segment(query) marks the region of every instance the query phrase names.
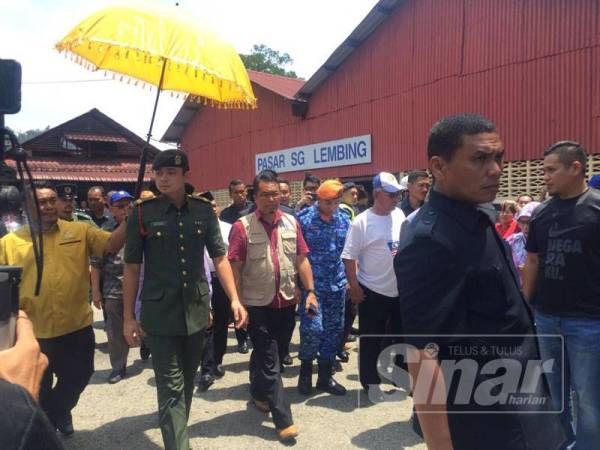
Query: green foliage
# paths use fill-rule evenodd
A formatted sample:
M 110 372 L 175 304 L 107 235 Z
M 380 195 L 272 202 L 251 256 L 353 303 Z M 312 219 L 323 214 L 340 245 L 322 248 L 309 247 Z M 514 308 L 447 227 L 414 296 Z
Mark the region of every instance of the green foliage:
M 31 129 L 24 131 L 15 133 L 20 143 L 22 143 L 31 139 L 49 130 L 51 126 L 48 126 L 44 129 Z
M 244 64 L 247 69 L 255 70 L 261 72 L 290 77 L 298 78 L 297 74 L 293 71 L 287 71 L 284 67 L 292 64 L 293 60 L 288 53 L 281 53 L 263 44 L 257 45 L 255 43 L 250 54 L 239 54 Z

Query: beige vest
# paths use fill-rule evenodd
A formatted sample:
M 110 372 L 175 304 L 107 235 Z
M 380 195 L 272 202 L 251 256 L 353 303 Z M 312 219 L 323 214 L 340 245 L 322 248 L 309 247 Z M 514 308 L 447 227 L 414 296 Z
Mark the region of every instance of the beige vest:
M 245 229 L 247 238 L 247 247 L 246 260 L 243 267 L 241 283 L 241 295 L 243 303 L 250 306 L 266 306 L 272 302 L 276 294 L 275 277 L 275 269 L 272 254 L 271 242 L 262 224 L 254 214 L 250 214 L 239 219 Z M 282 218 L 278 223 L 277 246 L 279 263 L 280 283 L 279 292 L 282 299 L 288 301 L 294 301 L 297 270 L 296 264 L 297 236 L 296 221 L 293 216 L 283 213 Z

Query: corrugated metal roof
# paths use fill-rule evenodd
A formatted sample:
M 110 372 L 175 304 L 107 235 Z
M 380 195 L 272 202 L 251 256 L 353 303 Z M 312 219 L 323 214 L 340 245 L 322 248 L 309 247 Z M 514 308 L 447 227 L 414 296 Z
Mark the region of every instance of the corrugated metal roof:
M 32 158 L 28 160 L 28 165 L 34 179 L 64 181 L 70 180 L 75 181 L 110 182 L 136 182 L 138 173 L 139 163 L 128 161 L 75 161 L 60 158 L 52 159 L 40 159 Z M 144 180 L 150 182 L 151 165 L 147 165 Z M 14 167 L 15 165 L 14 161 L 8 160 L 8 165 Z
M 308 99 L 321 84 L 334 72 L 340 67 L 343 63 L 354 51 L 359 46 L 375 31 L 404 0 L 380 0 L 354 30 L 334 52 L 330 56 L 326 61 L 297 92 L 295 97 L 301 99 Z
M 293 99 L 296 92 L 304 85 L 305 81 L 300 79 L 260 72 L 252 70 L 247 70 L 250 80 L 255 83 L 271 91 L 289 99 Z
M 251 82 L 264 88 L 288 100 L 293 100 L 295 94 L 298 90 L 304 84 L 304 80 L 288 77 L 264 73 L 252 70 L 247 70 Z M 179 142 L 185 129 L 196 113 L 202 107 L 194 102 L 186 100 L 164 134 L 161 140 L 163 142 Z M 259 110 L 263 107 L 259 101 Z

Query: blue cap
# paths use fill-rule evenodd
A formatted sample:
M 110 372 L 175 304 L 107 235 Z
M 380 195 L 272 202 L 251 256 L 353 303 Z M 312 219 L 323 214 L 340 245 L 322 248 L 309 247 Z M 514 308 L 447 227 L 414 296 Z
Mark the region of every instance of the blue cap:
M 600 189 L 600 174 L 598 174 L 593 176 L 592 176 L 588 183 L 589 187 L 597 189 Z
M 133 200 L 133 196 L 126 191 L 121 190 L 123 191 L 118 191 L 113 193 L 110 198 L 109 201 L 111 205 L 120 200 L 125 199 Z
M 374 177 L 373 182 L 373 189 L 381 189 L 386 192 L 391 193 L 395 193 L 403 190 L 401 185 L 398 182 L 395 176 L 390 173 L 382 172 Z

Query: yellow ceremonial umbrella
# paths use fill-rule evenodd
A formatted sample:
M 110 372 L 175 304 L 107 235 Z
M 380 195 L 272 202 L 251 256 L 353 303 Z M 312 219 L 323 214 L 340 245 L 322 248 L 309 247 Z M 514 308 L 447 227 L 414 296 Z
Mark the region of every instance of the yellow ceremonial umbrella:
M 147 83 L 158 87 L 147 140 L 149 145 L 159 97 L 162 90 L 167 90 L 188 95 L 188 99 L 207 105 L 223 108 L 256 108 L 256 100 L 245 68 L 237 52 L 210 30 L 199 26 L 195 21 L 181 12 L 178 8 L 136 7 L 121 6 L 104 9 L 91 15 L 73 28 L 55 47 L 60 52 L 70 54 L 75 61 L 92 71 L 103 70 L 119 74 L 122 80 Z M 146 165 L 147 147 L 143 148 L 135 195 L 139 195 Z

